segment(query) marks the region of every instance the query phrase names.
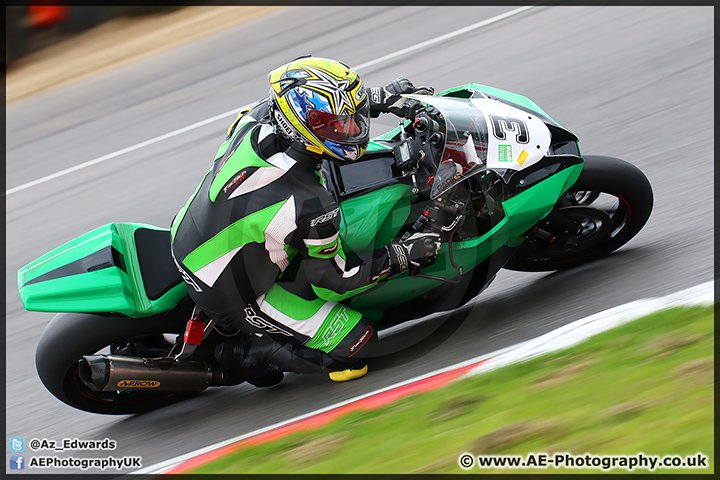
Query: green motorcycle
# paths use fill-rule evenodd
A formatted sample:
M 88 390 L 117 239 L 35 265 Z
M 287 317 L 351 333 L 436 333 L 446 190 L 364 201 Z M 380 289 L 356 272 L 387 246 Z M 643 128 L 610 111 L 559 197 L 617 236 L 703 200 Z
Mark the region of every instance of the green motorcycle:
M 580 154 L 577 138 L 526 97 L 471 82 L 433 96 L 410 95 L 411 115 L 397 128 L 372 140 L 361 162 L 343 165 L 325 161 L 321 173 L 343 212 L 341 234 L 347 255 L 365 256 L 392 241 L 422 230 L 439 231 L 443 243 L 435 264 L 421 272 L 410 270 L 344 302 L 374 321 L 378 329 L 461 306 L 484 290 L 501 268 L 532 272 L 568 269 L 609 254 L 632 239 L 647 222 L 653 206 L 653 192 L 642 171 L 621 159 Z M 26 310 L 58 313 L 49 323 L 38 342 L 36 368 L 45 387 L 62 402 L 85 411 L 104 414 L 133 414 L 157 408 L 214 386 L 235 385 L 243 380 L 223 368 L 212 358 L 213 347 L 225 337 L 212 328 L 200 329 L 190 321 L 195 307 L 170 254 L 170 230 L 145 224 L 115 223 L 98 228 L 63 245 L 23 267 L 18 274 L 19 293 Z M 290 266 L 283 275 L 299 270 Z

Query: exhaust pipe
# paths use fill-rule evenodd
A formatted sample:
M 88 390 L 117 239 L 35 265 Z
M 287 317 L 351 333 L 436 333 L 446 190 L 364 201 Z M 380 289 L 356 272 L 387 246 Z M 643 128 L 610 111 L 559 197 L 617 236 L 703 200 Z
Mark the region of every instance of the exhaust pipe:
M 242 379 L 207 362 L 187 362 L 177 363 L 170 359 L 150 359 L 146 358 L 106 355 L 88 355 L 78 361 L 80 379 L 91 389 L 97 391 L 201 391 L 210 386 L 233 385 L 241 383 Z

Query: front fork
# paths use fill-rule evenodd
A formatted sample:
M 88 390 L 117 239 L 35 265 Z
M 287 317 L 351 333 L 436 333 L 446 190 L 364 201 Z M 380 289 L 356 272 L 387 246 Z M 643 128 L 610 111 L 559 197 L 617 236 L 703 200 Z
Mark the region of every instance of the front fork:
M 580 227 L 561 211 L 556 205 L 548 215 L 534 226 L 528 230 L 527 234 L 549 244 L 554 245 L 559 241 L 565 244 L 572 243 L 579 232 Z

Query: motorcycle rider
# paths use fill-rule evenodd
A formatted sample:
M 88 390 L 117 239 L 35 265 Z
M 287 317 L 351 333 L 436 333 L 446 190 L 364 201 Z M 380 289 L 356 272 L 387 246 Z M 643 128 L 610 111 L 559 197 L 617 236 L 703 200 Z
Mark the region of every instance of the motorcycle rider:
M 282 380 L 284 371 L 302 373 L 325 372 L 336 382 L 364 376 L 378 333 L 362 314 L 344 305 L 341 301 L 371 289 L 382 281 L 413 268 L 424 268 L 433 264 L 440 245 L 437 233 L 420 233 L 375 250 L 371 258 L 360 258 L 346 254 L 339 233 L 342 214 L 332 194 L 326 189 L 319 169 L 324 159 L 342 164 L 360 160 L 369 142 L 369 118 L 387 112 L 405 116 L 402 93 L 433 93 L 426 87 L 417 88 L 402 76 L 384 87 L 365 89 L 359 76 L 349 66 L 333 60 L 301 56 L 269 73 L 270 96 L 238 115 L 206 176 L 172 223 L 172 252 L 176 263 L 187 284 L 190 296 L 204 313 L 215 320 L 227 334 L 241 333 L 219 344 L 214 353 L 219 362 L 256 386 L 271 386 Z M 290 263 L 299 254 L 301 262 Z

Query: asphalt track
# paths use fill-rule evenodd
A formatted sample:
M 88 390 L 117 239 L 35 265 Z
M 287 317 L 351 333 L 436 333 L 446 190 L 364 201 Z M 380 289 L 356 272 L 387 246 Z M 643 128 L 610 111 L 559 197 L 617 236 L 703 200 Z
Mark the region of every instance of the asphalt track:
M 21 266 L 66 241 L 108 222 L 141 222 L 167 227 L 209 166 L 230 120 L 216 122 L 7 196 L 6 225 L 7 437 L 113 439 L 119 444 L 112 456 L 141 455 L 145 466 L 253 430 L 546 333 L 573 320 L 640 298 L 669 294 L 713 279 L 713 102 L 713 13 L 710 7 L 537 7 L 505 20 L 361 70 L 367 85 L 383 84 L 400 75 L 439 90 L 472 81 L 525 94 L 578 136 L 582 152 L 616 156 L 634 163 L 646 173 L 655 191 L 655 210 L 644 230 L 628 245 L 606 259 L 564 273 L 528 274 L 502 271 L 493 285 L 474 302 L 467 320 L 451 325 L 410 349 L 371 363 L 371 373 L 360 381 L 337 385 L 322 378 L 290 376 L 271 390 L 243 386 L 212 390 L 194 399 L 140 416 L 115 417 L 87 414 L 60 403 L 44 389 L 34 370 L 35 342 L 52 315 L 24 311 L 17 294 L 16 273 Z M 514 9 L 510 7 L 298 7 L 288 9 L 84 81 L 14 103 L 6 109 L 6 186 L 8 190 L 39 178 L 178 129 L 251 102 L 267 94 L 266 72 L 306 52 L 358 65 Z M 375 122 L 373 134 L 396 124 L 392 118 Z M 74 457 L 107 456 L 108 452 L 71 452 Z

